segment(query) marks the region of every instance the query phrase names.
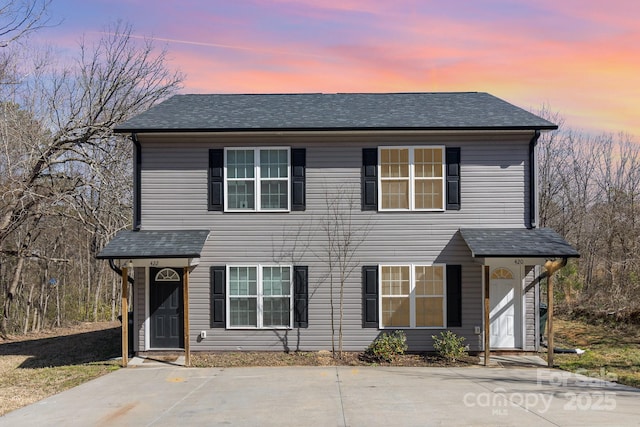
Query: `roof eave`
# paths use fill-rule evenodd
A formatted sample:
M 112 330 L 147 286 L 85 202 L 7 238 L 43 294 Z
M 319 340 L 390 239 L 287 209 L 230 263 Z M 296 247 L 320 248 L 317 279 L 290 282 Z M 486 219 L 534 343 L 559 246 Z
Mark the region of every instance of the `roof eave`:
M 482 254 L 474 253 L 473 256 L 475 258 L 580 258 L 580 254 L 529 254 Z
M 140 254 L 132 256 L 123 254 L 107 255 L 97 255 L 95 259 L 185 259 L 200 258 L 202 254 L 196 253 L 190 254 L 181 254 L 177 255 L 165 254 L 161 255 L 147 254 Z
M 550 131 L 559 129 L 557 125 L 544 125 L 540 126 L 452 126 L 430 127 L 301 127 L 279 128 L 148 128 L 118 127 L 114 128 L 114 133 L 119 133 L 123 134 L 132 133 L 209 133 L 260 132 L 349 132 L 360 131 L 364 132 L 377 131 L 395 131 L 399 132 L 404 131 Z

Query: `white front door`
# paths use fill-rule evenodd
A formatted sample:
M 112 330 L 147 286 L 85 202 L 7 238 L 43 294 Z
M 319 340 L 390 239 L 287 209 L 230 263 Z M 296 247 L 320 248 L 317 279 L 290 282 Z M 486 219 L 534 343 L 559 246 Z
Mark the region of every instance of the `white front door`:
M 520 346 L 520 308 L 519 275 L 507 268 L 500 267 L 494 269 L 491 274 L 490 291 L 490 347 L 493 349 L 512 349 Z

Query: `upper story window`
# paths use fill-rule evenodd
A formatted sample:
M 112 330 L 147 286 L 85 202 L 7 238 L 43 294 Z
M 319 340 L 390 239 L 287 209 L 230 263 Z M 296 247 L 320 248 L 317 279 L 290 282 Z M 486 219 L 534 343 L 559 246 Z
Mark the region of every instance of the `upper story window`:
M 225 211 L 290 211 L 290 150 L 286 148 L 226 148 L 225 153 Z
M 379 210 L 399 210 L 440 211 L 445 209 L 445 162 L 444 147 L 438 146 L 421 146 L 419 147 L 379 147 L 379 184 L 378 188 Z

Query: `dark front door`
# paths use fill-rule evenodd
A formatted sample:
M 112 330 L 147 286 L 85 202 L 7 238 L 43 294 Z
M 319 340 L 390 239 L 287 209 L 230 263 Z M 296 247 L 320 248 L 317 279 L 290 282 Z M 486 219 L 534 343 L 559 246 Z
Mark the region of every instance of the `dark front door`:
M 150 307 L 151 317 L 150 344 L 151 348 L 160 348 L 164 349 L 175 348 L 183 348 L 183 300 L 182 277 L 181 269 L 163 268 L 150 268 Z

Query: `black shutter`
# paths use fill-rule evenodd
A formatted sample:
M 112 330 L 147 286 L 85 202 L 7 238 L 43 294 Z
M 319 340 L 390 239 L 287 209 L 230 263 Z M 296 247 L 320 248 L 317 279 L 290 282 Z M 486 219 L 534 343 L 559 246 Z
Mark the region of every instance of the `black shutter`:
M 361 208 L 363 211 L 368 210 L 377 210 L 377 165 L 378 161 L 377 156 L 378 151 L 377 148 L 365 148 L 362 153 L 363 161 L 361 175 L 361 184 L 362 188 L 361 193 Z
M 226 287 L 226 270 L 225 266 L 212 266 L 210 269 L 210 326 L 213 328 L 224 328 L 226 317 L 225 313 L 226 297 L 225 293 Z
M 379 324 L 378 319 L 378 266 L 362 266 L 362 282 L 363 304 L 362 310 L 363 322 L 363 328 L 378 328 Z
M 447 285 L 447 327 L 462 327 L 462 288 L 461 265 L 446 265 L 446 271 L 447 275 L 446 279 Z
M 292 172 L 291 183 L 291 211 L 304 211 L 306 208 L 306 194 L 305 196 L 306 188 L 306 150 L 298 148 L 299 149 L 291 149 L 291 168 Z
M 294 266 L 294 327 L 301 328 L 308 328 L 308 266 Z
M 224 176 L 223 172 L 224 164 L 224 149 L 209 149 L 209 158 L 208 179 L 209 183 L 208 188 L 208 210 L 213 211 L 223 211 L 224 207 Z
M 460 189 L 460 159 L 461 151 L 459 147 L 446 147 L 446 210 L 461 210 Z

